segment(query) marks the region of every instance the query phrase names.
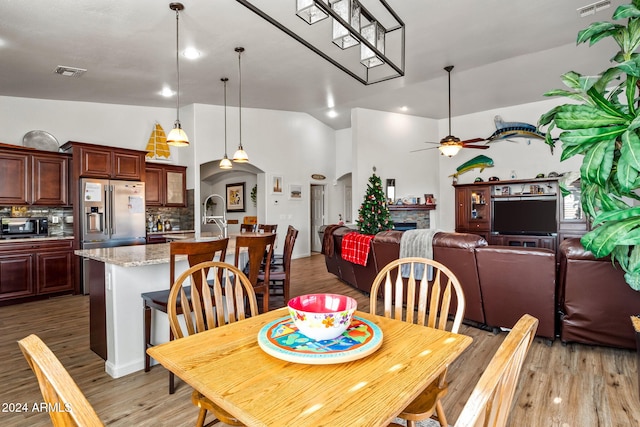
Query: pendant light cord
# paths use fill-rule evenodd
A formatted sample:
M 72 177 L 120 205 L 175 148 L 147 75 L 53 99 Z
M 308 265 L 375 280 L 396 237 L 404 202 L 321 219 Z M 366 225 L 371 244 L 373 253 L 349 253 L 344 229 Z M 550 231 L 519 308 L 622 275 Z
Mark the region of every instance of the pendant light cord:
M 244 48 L 235 48 L 238 52 L 239 74 L 239 146 L 241 150 L 242 148 L 242 110 L 241 101 L 242 97 L 241 92 L 242 83 L 241 64 L 241 55 Z
M 449 131 L 449 135 L 452 135 L 451 130 L 451 73 L 450 75 L 452 68 L 453 70 L 453 66 L 447 66 L 449 67 L 445 67 L 445 69 L 448 73 L 448 117 Z
M 224 129 L 225 127 L 224 146 L 225 146 L 224 155 L 225 159 L 227 156 L 227 83 L 228 79 L 227 78 L 223 78 L 224 86 L 224 120 L 225 124 Z
M 177 120 L 176 120 L 179 124 L 179 116 L 180 94 L 180 78 L 179 55 L 179 11 L 180 10 L 176 9 L 176 58 L 177 80 L 177 96 L 176 98 Z

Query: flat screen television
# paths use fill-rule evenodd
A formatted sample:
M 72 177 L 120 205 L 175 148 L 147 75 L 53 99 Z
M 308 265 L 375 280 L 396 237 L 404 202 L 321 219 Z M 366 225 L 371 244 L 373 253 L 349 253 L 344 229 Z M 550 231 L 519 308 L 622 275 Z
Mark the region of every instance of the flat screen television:
M 530 200 L 499 200 L 494 200 L 493 207 L 493 231 L 499 234 L 547 235 L 557 232 L 557 213 L 556 200 L 542 200 L 538 199 Z

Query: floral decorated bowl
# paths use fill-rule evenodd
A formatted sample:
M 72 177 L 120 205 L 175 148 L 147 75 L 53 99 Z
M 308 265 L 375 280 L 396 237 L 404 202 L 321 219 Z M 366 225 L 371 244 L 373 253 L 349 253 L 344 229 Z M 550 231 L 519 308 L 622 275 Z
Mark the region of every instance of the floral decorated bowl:
M 352 316 L 357 307 L 357 301 L 353 298 L 346 296 L 335 294 L 309 294 L 293 298 L 288 303 L 289 312 L 299 332 L 312 339 L 317 341 L 333 339 L 341 335 L 350 325 Z

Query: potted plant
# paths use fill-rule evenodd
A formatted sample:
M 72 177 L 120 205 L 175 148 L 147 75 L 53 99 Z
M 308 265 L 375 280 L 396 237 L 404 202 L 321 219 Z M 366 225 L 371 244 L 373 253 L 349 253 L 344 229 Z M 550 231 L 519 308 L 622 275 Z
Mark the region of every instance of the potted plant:
M 556 127 L 562 130 L 557 139 L 562 143 L 561 161 L 579 154 L 584 156 L 580 172 L 582 193 L 582 208 L 591 221 L 592 230 L 581 238 L 582 245 L 597 257 L 611 256 L 624 269 L 626 282 L 635 290 L 640 291 L 640 206 L 633 206 L 634 201 L 640 200 L 637 191 L 640 187 L 640 106 L 638 102 L 638 83 L 640 76 L 640 55 L 636 52 L 640 44 L 640 0 L 634 0 L 629 4 L 621 5 L 614 11 L 613 20 L 619 22 L 596 22 L 578 33 L 577 44 L 588 42 L 592 45 L 606 38 L 612 38 L 620 49 L 612 59 L 612 65 L 597 76 L 584 76 L 572 71 L 562 75 L 563 83 L 570 89 L 549 91 L 545 96 L 562 96 L 574 99 L 576 103 L 560 105 L 540 117 L 539 127 L 548 126 L 546 142 L 553 149 L 557 141 L 551 137 L 551 130 Z

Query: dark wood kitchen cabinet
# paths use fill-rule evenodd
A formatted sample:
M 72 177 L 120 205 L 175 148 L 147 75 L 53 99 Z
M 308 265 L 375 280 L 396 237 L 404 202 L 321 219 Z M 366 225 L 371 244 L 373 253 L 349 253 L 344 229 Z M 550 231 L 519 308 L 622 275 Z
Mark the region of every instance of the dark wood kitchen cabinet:
M 145 190 L 146 194 L 145 199 L 147 206 L 186 207 L 186 167 L 182 166 L 153 164 L 147 162 L 145 174 Z
M 74 256 L 72 247 L 73 241 L 69 239 L 35 240 L 29 241 L 12 242 L 8 241 L 0 243 L 0 304 L 5 305 L 10 303 L 19 302 L 36 297 L 59 293 L 71 293 L 74 289 Z
M 0 186 L 0 205 L 26 205 L 65 206 L 70 204 L 69 189 L 69 155 L 61 153 L 54 153 L 17 147 L 0 149 L 0 182 L 12 184 Z
M 144 180 L 145 151 L 134 150 L 104 146 L 73 141 L 69 141 L 61 147 L 65 152 L 72 152 L 74 160 L 74 176 L 79 177 L 86 177 L 112 179 L 133 180 L 137 181 Z

